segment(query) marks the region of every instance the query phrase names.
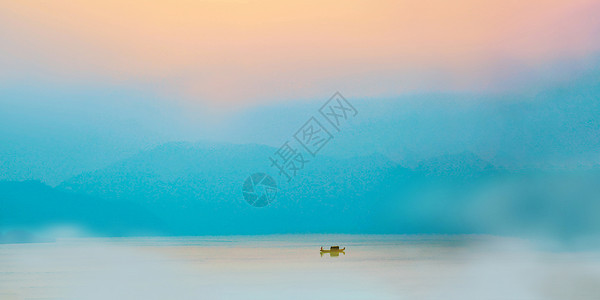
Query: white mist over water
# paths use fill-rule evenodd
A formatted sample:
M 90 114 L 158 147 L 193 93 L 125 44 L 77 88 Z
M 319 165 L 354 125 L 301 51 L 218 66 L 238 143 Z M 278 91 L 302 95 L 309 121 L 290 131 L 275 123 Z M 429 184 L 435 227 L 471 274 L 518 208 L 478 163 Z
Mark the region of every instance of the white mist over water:
M 53 243 L 0 245 L 0 299 L 295 299 L 593 299 L 600 294 L 600 252 L 551 252 L 537 249 L 524 240 L 484 236 L 312 235 L 274 235 L 260 236 L 155 238 L 85 238 L 63 239 Z M 346 254 L 335 257 L 319 254 L 319 248 L 337 244 L 347 247 Z

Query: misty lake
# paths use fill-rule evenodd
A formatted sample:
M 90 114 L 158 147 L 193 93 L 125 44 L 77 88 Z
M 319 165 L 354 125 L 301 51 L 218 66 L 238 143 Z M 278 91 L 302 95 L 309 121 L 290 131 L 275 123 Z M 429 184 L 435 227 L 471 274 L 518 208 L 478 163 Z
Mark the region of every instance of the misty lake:
M 592 299 L 600 293 L 600 254 L 596 252 L 562 252 L 542 250 L 523 240 L 487 236 L 315 235 L 271 235 L 267 236 L 109 238 L 82 238 L 60 239 L 53 243 L 11 244 L 0 245 L 0 299 Z M 333 256 L 319 254 L 319 248 L 332 245 L 346 247 L 345 255 Z

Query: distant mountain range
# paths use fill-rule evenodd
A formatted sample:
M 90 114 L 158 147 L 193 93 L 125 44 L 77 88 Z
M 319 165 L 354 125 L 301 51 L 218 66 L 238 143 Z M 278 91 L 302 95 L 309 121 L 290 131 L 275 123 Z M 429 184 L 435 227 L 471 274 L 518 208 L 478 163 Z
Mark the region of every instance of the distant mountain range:
M 470 152 L 443 156 L 421 162 L 411 169 L 403 167 L 379 154 L 345 159 L 320 156 L 311 159 L 289 184 L 270 164 L 269 158 L 277 149 L 261 145 L 239 145 L 199 143 L 168 143 L 121 161 L 106 168 L 76 176 L 53 188 L 37 182 L 4 182 L 0 184 L 0 224 L 2 228 L 34 228 L 56 224 L 71 223 L 78 224 L 99 235 L 169 234 L 177 235 L 299 233 L 511 233 L 527 234 L 542 228 L 551 228 L 549 234 L 596 232 L 600 225 L 585 207 L 598 207 L 598 193 L 592 188 L 599 177 L 600 170 L 588 170 L 586 176 L 589 182 L 582 183 L 574 174 L 550 173 L 538 174 L 510 172 L 497 168 Z M 242 195 L 242 184 L 249 175 L 256 172 L 270 173 L 279 183 L 277 200 L 267 207 L 257 208 L 246 203 Z M 582 185 L 576 200 L 558 193 L 557 181 Z M 565 200 L 578 203 L 565 213 Z M 540 222 L 553 224 L 557 226 L 538 226 Z M 577 228 L 568 224 L 581 224 Z
M 269 157 L 275 153 L 277 149 L 260 145 L 219 145 L 180 143 L 171 143 L 144 152 L 99 171 L 83 174 L 61 184 L 57 189 L 79 193 L 116 201 L 128 201 L 141 205 L 158 214 L 180 234 L 219 234 L 252 233 L 318 232 L 324 229 L 328 231 L 360 231 L 371 222 L 367 221 L 368 210 L 363 197 L 398 166 L 381 156 L 374 156 L 343 160 L 324 157 L 312 158 L 290 183 L 270 165 Z M 242 195 L 242 184 L 247 177 L 256 172 L 270 173 L 280 184 L 276 202 L 266 208 L 258 209 L 247 204 Z

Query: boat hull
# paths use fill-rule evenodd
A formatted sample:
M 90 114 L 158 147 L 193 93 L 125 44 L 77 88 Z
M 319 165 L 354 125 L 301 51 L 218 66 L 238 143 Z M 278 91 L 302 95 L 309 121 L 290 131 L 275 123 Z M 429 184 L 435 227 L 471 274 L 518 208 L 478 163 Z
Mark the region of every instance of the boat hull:
M 326 250 L 320 250 L 321 253 L 328 253 L 343 252 L 345 251 L 345 248 L 341 248 L 343 249 Z

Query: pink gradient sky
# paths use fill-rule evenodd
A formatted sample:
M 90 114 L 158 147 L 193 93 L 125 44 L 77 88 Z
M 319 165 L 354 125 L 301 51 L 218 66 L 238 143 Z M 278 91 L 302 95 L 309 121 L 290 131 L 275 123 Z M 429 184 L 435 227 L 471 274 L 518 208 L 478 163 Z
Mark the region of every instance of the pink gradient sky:
M 568 61 L 574 69 L 585 68 L 589 59 L 600 52 L 600 2 L 587 0 L 481 1 L 468 0 L 346 1 L 232 1 L 88 1 L 84 2 L 56 0 L 48 1 L 0 2 L 0 81 L 11 82 L 38 80 L 78 85 L 102 83 L 148 89 L 176 100 L 193 101 L 226 107 L 296 99 L 323 98 L 338 90 L 355 97 L 385 97 L 410 92 L 467 91 L 500 91 L 510 89 L 511 79 L 536 75 L 534 71 L 554 63 Z

